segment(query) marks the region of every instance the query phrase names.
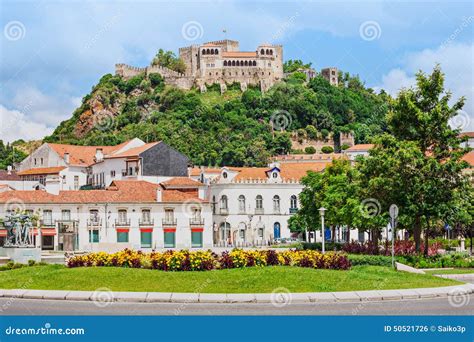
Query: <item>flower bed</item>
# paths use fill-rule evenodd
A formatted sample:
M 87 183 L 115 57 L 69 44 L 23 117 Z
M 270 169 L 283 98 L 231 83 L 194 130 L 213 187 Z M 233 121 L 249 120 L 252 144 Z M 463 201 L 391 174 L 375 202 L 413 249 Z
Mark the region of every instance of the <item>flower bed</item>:
M 376 245 L 371 241 L 363 243 L 357 242 L 352 242 L 346 243 L 342 246 L 342 250 L 347 253 L 352 254 L 361 254 L 374 255 L 378 254 L 385 255 L 391 255 L 391 243 L 383 245 Z M 417 253 L 415 249 L 415 242 L 411 240 L 399 240 L 395 241 L 394 250 L 395 255 L 400 256 L 405 256 L 416 255 Z M 429 244 L 428 251 L 428 256 L 434 256 L 438 254 L 438 250 L 442 247 L 441 243 L 437 242 Z M 421 243 L 420 249 L 422 254 L 424 250 L 424 243 Z
M 293 266 L 323 269 L 331 269 L 346 270 L 351 267 L 351 263 L 345 254 L 334 252 L 329 252 L 325 254 L 313 250 L 299 251 L 294 250 L 279 252 L 272 250 L 247 250 L 235 249 L 229 252 L 224 252 L 219 255 L 210 251 L 190 251 L 186 250 L 144 253 L 140 251 L 126 250 L 111 254 L 100 252 L 74 256 L 67 258 L 67 267 L 77 267 L 108 266 L 119 267 L 142 268 L 154 269 L 166 271 L 203 271 L 217 269 L 275 266 Z

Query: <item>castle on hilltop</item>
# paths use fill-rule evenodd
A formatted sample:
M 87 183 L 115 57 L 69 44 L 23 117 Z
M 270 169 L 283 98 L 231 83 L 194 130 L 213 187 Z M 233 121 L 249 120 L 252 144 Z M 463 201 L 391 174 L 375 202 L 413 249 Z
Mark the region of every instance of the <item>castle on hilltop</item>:
M 283 49 L 282 45 L 262 44 L 254 51 L 239 51 L 239 42 L 232 40 L 219 40 L 205 43 L 201 45 L 193 45 L 179 49 L 179 57 L 185 62 L 186 70 L 184 74 L 179 73 L 168 68 L 156 65 L 152 65 L 143 68 L 130 66 L 125 64 L 116 64 L 116 74 L 128 79 L 142 73 L 148 74 L 153 73 L 158 73 L 162 75 L 166 84 L 172 85 L 182 89 L 190 89 L 195 85 L 204 93 L 208 85 L 219 84 L 221 93 L 225 92 L 228 84 L 240 83 L 242 92 L 246 90 L 248 85 L 258 86 L 263 92 L 284 78 L 283 65 Z M 321 75 L 327 79 L 332 85 L 337 85 L 337 68 L 328 68 L 322 70 Z M 310 69 L 314 75 L 314 70 Z

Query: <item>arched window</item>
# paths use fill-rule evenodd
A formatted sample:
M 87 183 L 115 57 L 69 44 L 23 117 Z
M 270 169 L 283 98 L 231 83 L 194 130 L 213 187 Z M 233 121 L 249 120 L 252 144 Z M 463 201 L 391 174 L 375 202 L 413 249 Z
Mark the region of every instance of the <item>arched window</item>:
M 245 197 L 244 195 L 240 195 L 238 198 L 239 204 L 239 212 L 241 213 L 245 213 L 246 208 L 246 204 L 245 201 L 246 203 Z
M 279 213 L 280 211 L 280 197 L 277 195 L 276 194 L 273 198 L 273 210 L 275 213 Z
M 228 200 L 226 195 L 222 195 L 221 197 L 220 204 L 220 209 L 222 209 L 227 210 L 228 208 Z
M 218 49 L 215 49 L 214 51 L 214 55 L 215 53 L 217 56 L 218 52 Z
M 211 55 L 214 55 L 214 49 L 211 49 L 210 52 Z
M 236 61 L 236 66 L 240 66 L 240 62 L 238 61 Z
M 216 197 L 214 195 L 212 198 L 212 208 L 213 214 L 216 214 L 216 203 L 217 205 L 216 201 Z
M 248 66 L 248 61 L 243 62 L 245 63 L 245 66 Z
M 273 55 L 273 50 L 270 50 L 270 55 Z
M 263 209 L 263 199 L 261 195 L 257 195 L 256 198 L 256 209 Z
M 226 66 L 227 66 L 227 61 L 224 61 L 223 65 Z
M 256 61 L 253 61 L 253 66 L 256 66 Z
M 206 51 L 206 54 L 210 54 L 210 50 L 208 48 Z
M 232 61 L 232 66 L 236 66 L 236 62 L 234 61 Z
M 244 66 L 244 61 L 240 61 L 240 65 L 243 66 Z
M 204 48 L 202 51 L 202 55 L 205 55 L 206 54 L 206 50 Z
M 297 197 L 296 195 L 292 195 L 290 198 L 290 212 L 296 212 L 297 208 Z
M 267 48 L 266 53 L 268 56 L 270 53 L 270 52 Z
M 260 54 L 262 55 L 266 54 L 265 53 L 264 49 L 261 49 Z

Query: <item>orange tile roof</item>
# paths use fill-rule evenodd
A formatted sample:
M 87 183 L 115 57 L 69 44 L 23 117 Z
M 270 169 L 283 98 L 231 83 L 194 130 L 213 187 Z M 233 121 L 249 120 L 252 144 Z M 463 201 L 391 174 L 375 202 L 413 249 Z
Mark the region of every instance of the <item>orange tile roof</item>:
M 94 163 L 95 161 L 94 159 L 97 149 L 102 149 L 104 155 L 106 155 L 117 151 L 127 144 L 130 141 L 127 141 L 121 144 L 113 146 L 89 146 L 69 145 L 63 144 L 47 143 L 62 159 L 65 153 L 69 153 L 70 165 L 88 166 Z
M 303 163 L 283 163 L 279 166 L 281 178 L 284 180 L 299 180 L 306 175 L 308 171 L 312 171 L 319 172 L 323 171 L 327 165 L 332 162 L 328 161 L 327 162 Z M 262 179 L 260 180 L 268 179 L 267 172 L 271 170 L 271 168 L 253 167 L 245 167 L 243 168 L 228 168 L 231 170 L 236 171 L 239 173 L 235 176 L 234 180 L 253 180 Z
M 39 175 L 56 174 L 60 174 L 58 173 L 66 168 L 67 167 L 61 166 L 59 167 L 55 167 L 37 168 L 33 168 L 18 172 L 17 175 L 21 176 L 32 175 Z
M 317 153 L 313 154 L 298 154 L 280 155 L 273 157 L 273 160 L 277 161 L 298 160 L 319 160 L 340 159 L 344 157 L 343 154 L 339 153 L 324 154 L 322 153 Z
M 367 151 L 373 148 L 374 146 L 374 144 L 357 144 L 345 150 L 347 153 L 347 151 L 351 152 L 358 151 Z
M 161 142 L 151 142 L 153 143 L 148 143 L 141 146 L 135 147 L 122 152 L 117 154 L 111 153 L 113 154 L 109 154 L 104 157 L 105 159 L 118 158 L 123 158 L 136 157 L 140 155 L 143 152 L 156 145 L 160 143 Z
M 203 172 L 206 173 L 220 173 L 222 169 L 218 168 L 205 168 L 201 169 L 200 167 L 194 167 L 190 170 L 189 175 L 192 176 L 198 176 L 201 174 L 201 170 L 205 171 Z
M 170 179 L 161 183 L 165 188 L 168 188 L 176 186 L 179 187 L 191 187 L 195 188 L 196 187 L 203 186 L 203 183 L 200 182 L 192 179 L 188 177 L 174 177 Z
M 8 180 L 13 181 L 21 180 L 22 179 L 18 176 L 16 171 L 10 171 L 10 172 L 6 170 L 0 170 L 0 180 L 4 180 L 4 181 Z
M 227 52 L 222 52 L 222 57 L 235 58 L 255 58 L 257 57 L 257 53 L 256 52 L 252 52 L 234 51 L 231 51 Z
M 462 137 L 474 138 L 474 132 L 461 132 L 459 136 Z
M 472 169 L 474 166 L 474 151 L 470 151 L 470 152 L 463 156 L 462 160 L 466 161 L 471 167 Z
M 102 190 L 78 190 L 60 191 L 58 195 L 54 195 L 42 190 L 16 191 L 9 191 L 0 193 L 0 203 L 5 203 L 11 201 L 16 201 L 26 203 L 40 203 L 42 204 L 55 203 L 73 204 L 78 203 L 155 203 L 157 199 L 157 190 L 162 188 L 160 185 L 144 181 L 132 181 L 114 181 L 109 188 Z M 162 202 L 182 202 L 192 200 L 204 202 L 191 194 L 181 192 L 177 190 L 162 190 L 163 193 Z

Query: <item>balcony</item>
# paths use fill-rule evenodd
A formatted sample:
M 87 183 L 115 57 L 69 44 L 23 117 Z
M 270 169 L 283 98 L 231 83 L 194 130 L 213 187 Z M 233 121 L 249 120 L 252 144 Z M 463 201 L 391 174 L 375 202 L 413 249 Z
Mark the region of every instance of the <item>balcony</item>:
M 41 220 L 40 222 L 42 227 L 45 227 L 52 228 L 56 226 L 55 222 L 51 220 Z
M 139 226 L 154 226 L 154 219 L 139 219 Z
M 228 212 L 228 208 L 220 208 L 219 211 L 220 214 L 223 215 L 228 215 L 229 211 Z
M 255 214 L 258 215 L 263 215 L 264 213 L 264 209 L 262 208 L 255 208 Z
M 117 220 L 116 218 L 115 223 L 115 227 L 130 227 L 130 223 L 131 223 L 130 219 L 121 219 Z
M 174 227 L 176 227 L 177 223 L 177 219 L 173 218 L 166 218 L 162 220 L 162 223 L 163 227 L 169 226 Z
M 122 169 L 122 177 L 134 177 L 138 176 L 139 171 L 138 168 L 133 168 L 131 169 Z
M 87 226 L 90 227 L 101 227 L 102 225 L 102 219 L 96 218 L 92 218 L 87 221 Z
M 190 218 L 189 222 L 191 226 L 203 226 L 204 224 L 204 218 L 200 217 L 196 217 L 194 218 Z
M 297 213 L 298 209 L 299 208 L 290 208 L 289 211 L 290 214 L 294 214 Z

